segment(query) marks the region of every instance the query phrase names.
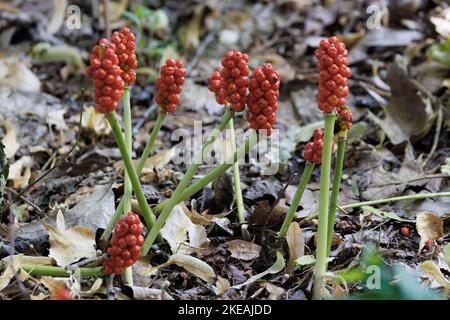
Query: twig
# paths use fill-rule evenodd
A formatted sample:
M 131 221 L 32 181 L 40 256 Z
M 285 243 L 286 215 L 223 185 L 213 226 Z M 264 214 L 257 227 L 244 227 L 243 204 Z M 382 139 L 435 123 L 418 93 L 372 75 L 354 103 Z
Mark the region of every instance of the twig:
M 104 259 L 108 257 L 108 254 L 103 254 L 103 255 L 91 257 L 70 265 L 66 266 L 65 269 L 67 271 L 72 271 L 79 268 L 95 262 L 100 262 Z
M 434 136 L 433 143 L 432 147 L 428 155 L 423 164 L 423 167 L 425 167 L 431 159 L 437 149 L 439 141 L 443 120 L 443 113 L 442 106 L 439 106 L 439 109 L 437 117 L 436 131 Z
M 16 202 L 20 198 L 28 191 L 34 186 L 41 181 L 57 168 L 60 163 L 66 159 L 67 159 L 70 154 L 75 150 L 79 143 L 81 136 L 82 123 L 82 119 L 84 104 L 84 88 L 81 92 L 80 109 L 80 117 L 78 125 L 78 132 L 75 143 L 68 152 L 55 162 L 54 166 L 48 170 L 34 181 L 29 184 L 20 192 L 16 196 L 12 201 L 8 203 L 8 204 L 2 212 L 2 213 L 6 212 L 12 204 Z
M 40 207 L 35 204 L 30 200 L 24 196 L 23 195 L 19 197 L 25 202 L 31 206 L 40 214 L 44 213 L 43 212 L 43 211 Z M 8 186 L 7 190 L 12 193 L 16 196 L 20 194 L 19 193 L 13 189 L 9 187 Z

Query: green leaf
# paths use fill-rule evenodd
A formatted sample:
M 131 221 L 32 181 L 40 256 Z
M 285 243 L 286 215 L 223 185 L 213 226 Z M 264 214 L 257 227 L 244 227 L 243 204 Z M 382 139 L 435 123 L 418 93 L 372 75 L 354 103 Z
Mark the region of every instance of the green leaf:
M 450 68 L 450 36 L 445 42 L 436 44 L 432 46 L 428 49 L 426 53 L 429 59 L 433 60 L 444 65 L 448 68 Z
M 315 263 L 316 261 L 315 257 L 312 255 L 304 255 L 295 260 L 295 262 L 297 265 L 297 267 L 302 268 L 300 267 L 311 265 Z
M 383 211 L 373 207 L 369 206 L 363 206 L 362 209 L 366 211 L 374 214 L 378 216 L 382 219 L 390 219 L 400 221 L 405 221 L 405 220 L 401 218 L 396 214 L 392 212 Z

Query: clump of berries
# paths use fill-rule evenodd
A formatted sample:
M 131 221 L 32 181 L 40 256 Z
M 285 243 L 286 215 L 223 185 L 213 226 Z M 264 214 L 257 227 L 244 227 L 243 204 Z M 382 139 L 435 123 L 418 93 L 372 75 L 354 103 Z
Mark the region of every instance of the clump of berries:
M 101 39 L 98 44 L 94 48 L 93 52 L 90 57 L 90 65 L 87 69 L 87 73 L 93 81 L 94 85 L 94 98 L 96 110 L 101 113 L 109 113 L 117 109 L 118 103 L 124 92 L 124 82 L 121 76 L 122 74 L 122 70 L 119 65 L 119 59 L 116 53 L 116 48 L 115 44 L 111 43 L 106 39 Z
M 135 52 L 135 36 L 128 27 L 124 27 L 119 31 L 117 31 L 112 34 L 111 41 L 115 44 L 116 48 L 116 53 L 119 59 L 119 65 L 122 71 L 122 78 L 127 86 L 133 85 L 136 80 L 136 70 L 138 63 L 137 58 Z
M 314 132 L 313 137 L 313 141 L 306 144 L 304 151 L 304 160 L 307 161 L 312 162 L 316 164 L 321 164 L 323 148 L 324 138 L 324 130 L 321 128 L 317 128 Z M 334 135 L 333 138 L 333 143 L 332 148 L 334 151 Z
M 175 112 L 177 104 L 179 103 L 180 97 L 179 95 L 182 91 L 182 86 L 185 81 L 184 77 L 186 72 L 182 61 L 177 61 L 173 59 L 168 59 L 165 65 L 160 68 L 160 77 L 156 80 L 157 92 L 155 98 L 156 103 L 162 107 L 165 111 L 170 112 Z
M 320 48 L 316 49 L 315 54 L 316 58 L 319 60 L 318 67 L 320 72 L 319 79 L 318 108 L 322 111 L 329 113 L 335 108 L 339 114 L 345 104 L 345 97 L 349 95 L 348 83 L 348 79 L 351 75 L 351 71 L 348 66 L 347 51 L 344 44 L 335 37 L 331 37 L 327 40 L 323 39 L 320 43 Z
M 221 62 L 222 68 L 214 72 L 208 80 L 208 88 L 215 93 L 217 102 L 221 104 L 229 103 L 234 112 L 241 112 L 245 110 L 247 99 L 247 90 L 249 83 L 248 77 L 249 73 L 248 62 L 248 55 L 236 50 L 229 50 L 224 56 Z
M 341 130 L 348 130 L 351 126 L 353 118 L 352 119 L 352 114 L 351 110 L 347 105 L 339 110 L 340 120 L 340 124 Z
M 249 86 L 248 110 L 246 114 L 246 120 L 250 123 L 250 127 L 256 130 L 267 129 L 267 135 L 270 136 L 272 132 L 272 125 L 276 122 L 277 100 L 279 95 L 280 79 L 280 75 L 278 71 L 274 70 L 271 64 L 265 64 L 260 68 L 254 69 L 253 77 L 250 81 Z
M 145 240 L 143 236 L 144 227 L 140 220 L 138 215 L 131 212 L 119 220 L 116 225 L 114 230 L 114 234 L 111 240 L 111 245 L 108 249 L 109 258 L 103 260 L 103 268 L 105 273 L 109 275 L 114 274 L 122 274 L 125 268 L 134 264 L 141 256 L 141 247 Z

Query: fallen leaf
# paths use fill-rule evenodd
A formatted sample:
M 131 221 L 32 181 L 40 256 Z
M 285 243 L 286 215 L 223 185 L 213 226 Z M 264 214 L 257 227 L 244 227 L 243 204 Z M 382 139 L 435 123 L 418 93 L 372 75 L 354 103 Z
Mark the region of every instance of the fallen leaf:
M 183 268 L 191 273 L 197 277 L 209 283 L 216 275 L 213 269 L 206 263 L 197 258 L 184 254 L 177 253 L 172 255 L 167 262 L 159 266 L 159 268 L 174 264 L 178 265 L 178 266 Z
M 50 35 L 54 35 L 60 29 L 64 22 L 66 9 L 67 5 L 67 0 L 54 0 L 53 3 L 53 13 L 51 17 L 51 19 L 47 27 L 47 33 Z
M 40 92 L 40 88 L 41 84 L 39 78 L 22 62 L 21 62 L 17 56 L 10 56 L 0 60 L 0 87 L 7 87 L 13 90 L 18 90 L 28 92 Z
M 0 261 L 0 265 L 5 264 L 7 265 L 5 269 L 1 275 L 0 276 L 0 292 L 7 287 L 10 281 L 15 275 L 19 270 L 19 269 L 23 256 L 22 254 L 18 255 L 10 256 L 4 258 Z
M 281 199 L 273 208 L 267 200 L 262 201 L 258 202 L 256 206 L 248 220 L 249 224 L 263 226 L 276 224 L 281 221 L 281 220 L 287 213 L 288 209 L 285 205 L 286 199 Z
M 104 135 L 108 135 L 111 131 L 108 121 L 106 119 L 104 114 L 97 112 L 93 106 L 89 106 L 84 112 L 83 111 L 81 124 L 83 128 L 93 130 L 96 134 L 100 136 Z
M 245 241 L 238 239 L 226 242 L 227 248 L 231 253 L 231 256 L 236 259 L 245 260 L 247 261 L 255 259 L 259 256 L 261 250 L 261 246 L 257 244 L 250 242 Z
M 175 146 L 170 149 L 161 152 L 153 156 L 148 158 L 145 162 L 145 164 L 141 174 L 143 174 L 147 171 L 160 170 L 164 168 L 173 158 L 177 153 L 177 146 Z M 124 170 L 124 164 L 122 160 L 115 163 L 114 166 L 117 173 L 122 173 Z M 137 165 L 137 160 L 134 160 L 134 164 Z
M 59 210 L 56 220 L 56 228 L 47 224 L 44 225 L 48 232 L 50 245 L 49 256 L 53 258 L 57 263 L 57 265 L 64 267 L 83 258 L 95 256 L 96 255 L 95 244 L 95 235 L 91 230 L 85 227 L 77 226 L 67 229 L 66 228 L 63 214 Z
M 269 268 L 263 272 L 260 273 L 249 278 L 248 280 L 241 284 L 233 286 L 232 288 L 236 289 L 240 289 L 245 286 L 251 284 L 265 276 L 269 274 L 274 274 L 278 273 L 283 270 L 285 266 L 285 262 L 283 256 L 280 252 L 277 252 L 277 258 L 274 264 Z
M 126 285 L 123 289 L 124 289 L 124 293 L 131 298 L 135 300 L 173 300 L 173 298 L 167 293 L 164 290 L 160 289 L 151 288 L 135 286 Z
M 384 219 L 390 219 L 398 221 L 405 221 L 405 219 L 400 218 L 398 215 L 393 212 L 389 212 L 385 211 L 369 206 L 364 206 L 360 208 L 364 209 L 363 210 L 374 214 L 378 216 L 379 218 Z
M 298 267 L 301 267 L 311 265 L 315 263 L 316 261 L 315 257 L 312 255 L 306 255 L 299 257 L 295 262 Z
M 193 16 L 188 24 L 183 26 L 178 30 L 179 34 L 179 39 L 183 47 L 188 50 L 195 50 L 199 46 L 200 40 L 200 31 L 201 23 L 203 15 L 206 5 L 201 3 L 196 5 L 194 11 Z
M 27 186 L 30 180 L 31 176 L 31 171 L 30 167 L 32 166 L 33 162 L 31 156 L 24 156 L 10 166 L 8 180 L 11 180 L 13 183 L 12 187 L 18 190 L 22 189 Z
M 214 289 L 214 293 L 218 296 L 220 296 L 227 291 L 230 287 L 230 282 L 226 279 L 219 276 L 218 276 L 216 281 L 216 285 Z
M 429 274 L 442 286 L 446 289 L 450 289 L 450 281 L 446 279 L 437 265 L 433 262 L 428 260 L 429 261 L 422 262 L 420 266 L 423 271 Z
M 267 291 L 269 294 L 270 295 L 266 298 L 269 300 L 277 300 L 279 299 L 286 294 L 286 291 L 284 289 L 269 282 L 263 282 L 260 287 L 264 287 Z
M 9 159 L 13 158 L 20 147 L 20 145 L 17 140 L 17 136 L 16 129 L 13 123 L 12 123 L 8 120 L 3 121 L 3 126 L 6 132 L 2 140 L 2 142 L 5 146 L 4 151 L 7 159 Z
M 286 241 L 288 245 L 289 249 L 289 258 L 288 263 L 286 268 L 287 272 L 291 272 L 295 264 L 295 260 L 304 255 L 304 251 L 305 243 L 303 234 L 301 228 L 297 222 L 292 222 L 288 229 L 286 236 Z
M 443 236 L 443 219 L 433 213 L 429 212 L 427 213 L 421 213 L 417 215 L 416 222 L 416 228 L 421 238 L 419 248 L 419 253 L 425 245 L 426 241 L 431 240 L 436 240 Z

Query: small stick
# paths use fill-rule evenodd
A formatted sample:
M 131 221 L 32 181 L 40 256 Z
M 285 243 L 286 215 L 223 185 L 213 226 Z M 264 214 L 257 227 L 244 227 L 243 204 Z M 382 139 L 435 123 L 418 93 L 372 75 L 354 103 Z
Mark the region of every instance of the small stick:
M 108 254 L 103 254 L 103 255 L 91 257 L 65 267 L 65 270 L 70 272 L 82 267 L 83 267 L 89 264 L 94 263 L 100 262 L 108 257 Z

